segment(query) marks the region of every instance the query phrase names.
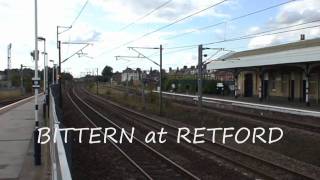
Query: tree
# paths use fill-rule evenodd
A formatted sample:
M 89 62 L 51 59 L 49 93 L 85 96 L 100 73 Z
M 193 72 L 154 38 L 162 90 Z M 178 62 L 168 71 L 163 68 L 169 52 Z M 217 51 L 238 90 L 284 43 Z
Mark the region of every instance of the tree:
M 113 74 L 113 68 L 107 65 L 107 67 L 106 65 L 102 72 L 102 77 L 103 81 L 107 82 L 108 80 L 109 82 Z
M 61 75 L 63 80 L 72 81 L 73 79 L 73 78 L 72 74 L 68 73 L 62 73 Z

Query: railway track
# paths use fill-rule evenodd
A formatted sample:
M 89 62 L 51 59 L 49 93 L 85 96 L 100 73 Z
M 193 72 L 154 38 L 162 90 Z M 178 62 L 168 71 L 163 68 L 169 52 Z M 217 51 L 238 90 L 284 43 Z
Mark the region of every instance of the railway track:
M 1 100 L 0 101 L 0 107 L 7 106 L 8 105 L 16 102 L 26 98 L 31 96 L 20 96 L 22 97 L 14 98 L 9 98 Z
M 118 144 L 114 143 L 110 140 L 111 143 L 146 179 L 194 179 L 198 180 L 200 178 L 176 163 L 167 157 L 135 137 L 134 138 L 134 142 L 130 144 L 128 143 Z M 77 94 L 68 92 L 67 96 L 73 104 L 90 123 L 95 127 L 113 127 L 120 130 L 122 128 L 116 124 L 112 121 L 96 110 L 91 106 L 80 98 Z M 99 131 L 103 134 L 105 132 Z
M 258 157 L 254 155 L 243 152 L 235 148 L 231 147 L 218 143 L 212 145 L 209 147 L 202 147 L 197 145 L 197 148 L 208 153 L 214 154 L 216 156 L 222 159 L 252 172 L 253 172 L 261 177 L 268 179 L 317 179 L 319 176 L 319 172 L 313 173 L 309 173 L 305 171 L 299 171 L 292 166 L 284 166 L 274 162 Z M 110 101 L 98 96 L 92 94 L 86 90 L 82 90 L 87 96 L 92 97 L 93 101 L 98 102 L 103 104 L 113 111 L 117 113 L 132 119 L 135 123 L 139 122 L 154 129 L 159 129 L 159 127 L 165 127 L 166 130 L 171 129 L 172 131 L 176 131 L 178 127 L 172 125 L 158 120 L 152 117 L 147 116 L 144 114 L 139 113 Z M 206 141 L 210 143 L 211 139 L 203 138 Z

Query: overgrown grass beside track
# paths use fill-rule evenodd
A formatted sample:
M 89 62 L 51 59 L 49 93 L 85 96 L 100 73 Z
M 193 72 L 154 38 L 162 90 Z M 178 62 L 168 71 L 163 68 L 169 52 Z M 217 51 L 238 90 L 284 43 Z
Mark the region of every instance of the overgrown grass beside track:
M 10 98 L 14 98 L 22 96 L 20 89 L 10 89 L 6 90 L 0 90 L 0 101 L 3 100 Z
M 234 114 L 228 114 L 222 113 L 216 110 L 203 110 L 202 118 L 199 117 L 196 107 L 184 104 L 180 102 L 175 102 L 164 98 L 163 113 L 163 117 L 175 120 L 197 127 L 235 127 L 236 129 L 242 127 L 247 127 L 251 129 L 255 127 L 271 127 L 278 126 L 284 129 L 284 139 L 279 143 L 271 144 L 265 144 L 261 143 L 257 144 L 246 143 L 245 145 L 237 145 L 237 147 L 245 149 L 247 151 L 260 151 L 258 149 L 279 153 L 288 157 L 296 159 L 300 161 L 309 163 L 314 165 L 320 167 L 320 157 L 319 153 L 320 147 L 320 136 L 319 134 L 288 127 L 280 124 L 276 124 L 260 121 L 256 119 L 249 118 Z M 113 88 L 106 86 L 100 86 L 98 95 L 106 97 L 111 100 L 118 103 L 139 111 L 142 111 L 151 114 L 159 114 L 159 107 L 158 94 L 149 93 L 145 97 L 145 106 L 141 96 L 137 95 L 141 92 L 137 89 L 131 89 L 127 95 L 126 90 Z M 90 89 L 91 92 L 96 92 L 96 87 L 93 85 Z

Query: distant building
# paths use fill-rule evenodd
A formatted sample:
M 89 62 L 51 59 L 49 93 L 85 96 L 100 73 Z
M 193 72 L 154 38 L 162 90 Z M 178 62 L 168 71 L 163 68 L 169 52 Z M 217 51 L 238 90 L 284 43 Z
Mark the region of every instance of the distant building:
M 149 72 L 146 76 L 146 79 L 153 82 L 158 82 L 160 78 L 160 71 L 158 70 L 152 70 L 152 67 Z M 164 76 L 164 73 L 163 74 Z
M 120 84 L 121 83 L 122 75 L 121 73 L 117 71 L 118 72 L 113 73 L 112 78 L 111 78 L 113 83 Z
M 171 68 L 169 68 L 168 76 L 174 78 L 174 79 L 191 78 L 196 78 L 197 73 L 197 69 L 196 66 L 190 66 L 190 68 L 189 68 L 186 66 L 185 65 L 182 69 L 176 68 L 178 69 L 174 70 Z
M 234 80 L 234 76 L 232 72 L 226 71 L 210 71 L 210 69 L 208 74 L 209 78 L 209 79 L 213 79 L 214 80 L 223 82 L 228 81 L 232 81 Z
M 124 70 L 121 75 L 121 82 L 127 82 L 127 81 L 131 83 L 132 81 L 133 85 L 139 85 L 141 82 L 142 76 L 142 72 L 140 68 L 135 69 L 137 70 L 130 69 L 132 68 L 128 68 Z
M 5 73 L 6 72 L 0 71 L 0 81 L 3 81 L 7 79 L 7 77 Z
M 8 84 L 9 86 L 10 88 L 11 86 L 11 82 L 8 82 L 8 79 L 6 71 L 0 71 L 0 88 L 8 88 Z

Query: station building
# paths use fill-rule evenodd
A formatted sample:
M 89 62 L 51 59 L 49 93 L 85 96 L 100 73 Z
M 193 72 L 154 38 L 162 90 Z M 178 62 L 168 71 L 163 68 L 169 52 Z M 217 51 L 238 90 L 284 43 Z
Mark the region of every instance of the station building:
M 219 58 L 208 65 L 209 70 L 233 72 L 234 76 L 234 88 L 233 92 L 235 97 L 254 97 L 258 98 L 262 101 L 277 100 L 289 101 L 306 103 L 307 105 L 314 104 L 320 104 L 320 38 L 307 40 L 305 40 L 303 35 L 300 41 L 286 44 L 239 52 L 231 52 Z

